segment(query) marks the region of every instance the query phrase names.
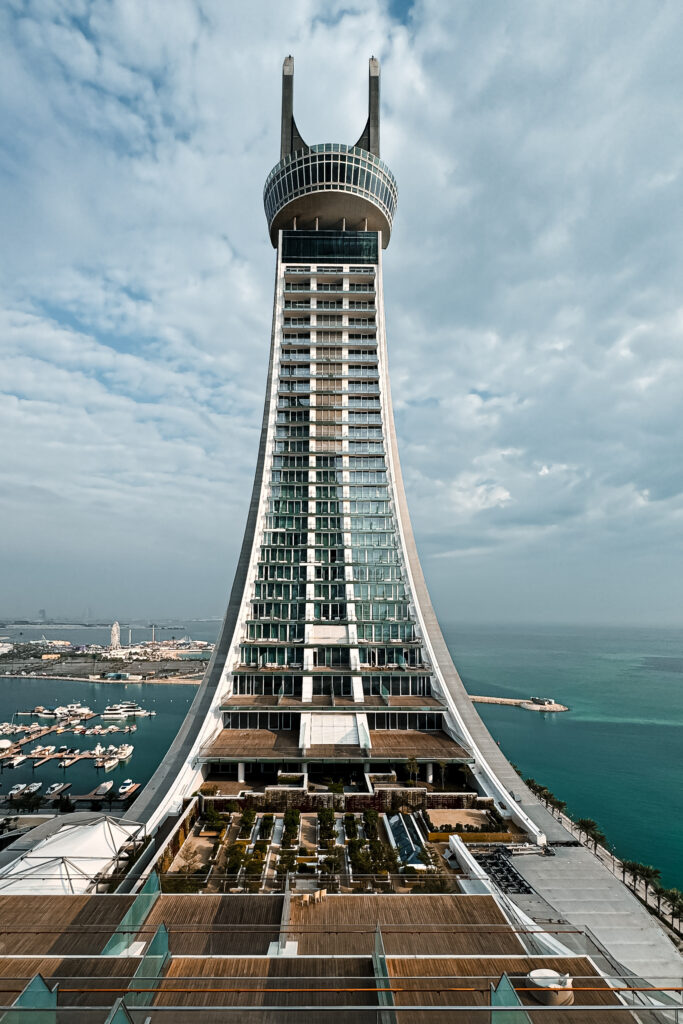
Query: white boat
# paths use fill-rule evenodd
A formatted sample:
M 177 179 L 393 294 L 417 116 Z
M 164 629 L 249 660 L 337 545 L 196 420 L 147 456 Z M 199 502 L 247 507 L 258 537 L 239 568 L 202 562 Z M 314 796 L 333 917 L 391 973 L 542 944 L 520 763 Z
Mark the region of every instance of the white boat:
M 15 768 L 20 764 L 24 762 L 28 758 L 23 754 L 18 754 L 11 758 L 8 763 L 8 767 Z
M 21 794 L 27 789 L 27 784 L 19 783 L 21 784 L 17 784 L 10 789 L 8 795 L 10 799 L 12 799 Z
M 39 781 L 32 783 L 28 785 L 26 789 L 26 793 L 32 795 L 37 793 L 42 787 L 43 783 Z
M 126 779 L 121 785 L 118 790 L 118 795 L 120 798 L 124 797 L 134 788 L 135 784 L 131 779 Z
M 107 706 L 102 714 L 101 718 L 145 717 L 154 716 L 157 712 L 144 710 L 140 705 L 133 701 L 126 701 Z
M 108 756 L 104 761 L 103 766 L 106 771 L 110 771 L 119 765 L 119 761 L 118 757 L 114 756 Z
M 124 761 L 129 759 L 132 755 L 134 751 L 134 746 L 130 744 L 123 744 L 117 748 L 117 755 L 120 761 Z
M 103 796 L 107 794 L 112 789 L 114 784 L 110 779 L 109 781 L 104 782 L 96 788 L 94 792 L 96 796 Z
M 87 706 L 82 705 L 82 704 L 78 702 L 76 703 L 72 703 L 67 705 L 66 710 L 71 714 L 79 715 L 80 716 L 92 714 L 92 710 Z
M 50 797 L 54 795 L 63 788 L 63 784 L 55 782 L 50 785 L 46 791 L 46 796 Z
M 105 748 L 98 742 L 95 746 L 93 750 L 93 754 L 98 758 L 102 757 L 105 752 Z
M 53 745 L 48 745 L 43 748 L 44 754 L 46 756 L 50 755 L 55 752 L 55 746 Z

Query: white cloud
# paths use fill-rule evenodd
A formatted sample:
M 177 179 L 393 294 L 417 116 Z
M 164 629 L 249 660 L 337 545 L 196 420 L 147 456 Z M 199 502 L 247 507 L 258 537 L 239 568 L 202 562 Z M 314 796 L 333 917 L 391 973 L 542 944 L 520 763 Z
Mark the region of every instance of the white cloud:
M 295 116 L 307 141 L 356 140 L 365 120 L 367 56 L 374 51 L 383 61 L 382 153 L 399 180 L 399 212 L 384 266 L 391 368 L 404 471 L 416 529 L 435 593 L 452 617 L 533 616 L 671 619 L 682 595 L 677 565 L 683 493 L 681 251 L 678 222 L 682 182 L 677 125 L 683 19 L 678 4 L 634 5 L 625 20 L 614 7 L 444 3 L 420 0 L 404 25 L 391 18 L 384 2 L 229 6 L 214 0 L 15 1 L 0 11 L 0 54 L 6 86 L 0 98 L 0 183 L 3 213 L 0 420 L 3 442 L 0 513 L 11 547 L 3 561 L 8 590 L 3 609 L 33 614 L 51 596 L 58 611 L 76 611 L 89 603 L 104 613 L 203 614 L 222 610 L 245 518 L 255 459 L 267 363 L 273 264 L 261 203 L 262 182 L 278 156 L 279 74 L 283 55 L 295 53 Z M 603 571 L 600 606 L 586 598 L 583 576 Z M 524 609 L 508 585 L 521 566 L 530 581 Z M 649 584 L 637 593 L 623 585 L 636 564 Z M 447 565 L 454 556 L 465 569 L 455 588 Z

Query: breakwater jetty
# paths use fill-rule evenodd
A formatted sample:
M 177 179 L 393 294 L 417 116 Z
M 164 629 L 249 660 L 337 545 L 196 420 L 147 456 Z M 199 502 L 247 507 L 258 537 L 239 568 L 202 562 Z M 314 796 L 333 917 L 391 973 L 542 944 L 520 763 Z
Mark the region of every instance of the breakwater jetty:
M 527 710 L 539 712 L 564 712 L 569 711 L 569 707 L 556 702 L 551 698 L 510 698 L 470 695 L 471 702 L 481 703 L 516 706 Z

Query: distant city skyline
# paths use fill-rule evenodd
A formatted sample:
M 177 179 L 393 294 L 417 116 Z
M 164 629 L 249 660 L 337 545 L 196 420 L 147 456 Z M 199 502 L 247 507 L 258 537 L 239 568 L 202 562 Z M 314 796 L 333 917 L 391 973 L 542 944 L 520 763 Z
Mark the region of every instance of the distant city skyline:
M 363 105 L 366 50 L 381 59 L 384 74 L 382 150 L 398 181 L 400 206 L 384 268 L 390 368 L 403 469 L 421 559 L 439 617 L 445 623 L 568 623 L 681 625 L 683 540 L 681 244 L 677 215 L 683 181 L 678 133 L 683 11 L 675 4 L 604 5 L 390 3 L 228 7 L 217 3 L 115 3 L 74 16 L 58 5 L 1 9 L 0 53 L 8 84 L 0 101 L 3 144 L 1 281 L 0 478 L 0 618 L 79 617 L 89 605 L 98 620 L 214 618 L 224 609 L 245 521 L 262 412 L 273 268 L 260 210 L 262 175 L 278 141 L 277 86 L 270 71 L 288 51 L 297 58 L 297 121 L 306 140 L 355 139 L 357 109 Z

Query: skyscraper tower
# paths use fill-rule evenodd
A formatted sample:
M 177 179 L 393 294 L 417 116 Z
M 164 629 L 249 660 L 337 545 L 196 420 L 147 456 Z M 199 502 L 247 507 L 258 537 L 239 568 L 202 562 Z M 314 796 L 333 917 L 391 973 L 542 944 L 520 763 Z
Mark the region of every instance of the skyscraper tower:
M 121 647 L 120 636 L 120 626 L 118 621 L 115 621 L 112 625 L 111 629 L 110 640 L 110 647 L 113 649 L 118 649 Z
M 293 116 L 293 59 L 287 56 L 283 68 L 280 160 L 265 180 L 264 201 L 270 239 L 277 252 L 272 336 L 261 438 L 248 521 L 229 604 L 215 652 L 193 706 L 167 758 L 130 812 L 154 825 L 207 775 L 259 783 L 273 778 L 279 770 L 306 772 L 310 778 L 406 768 L 427 782 L 467 765 L 482 793 L 540 843 L 544 831 L 511 796 L 507 785 L 516 778 L 474 711 L 450 658 L 429 599 L 414 542 L 402 481 L 391 402 L 383 296 L 382 255 L 389 244 L 397 200 L 396 180 L 380 157 L 379 62 L 370 58 L 368 119 L 356 145 L 304 143 Z
M 501 827 L 522 856 L 513 863 L 499 846 L 489 862 L 453 835 L 448 846 L 462 872 L 457 877 L 470 922 L 483 892 L 515 922 L 514 946 L 494 946 L 496 952 L 571 954 L 582 931 L 589 928 L 612 955 L 640 977 L 680 977 L 680 956 L 618 878 L 557 821 L 523 784 L 481 722 L 456 671 L 432 609 L 413 538 L 401 474 L 391 403 L 382 280 L 382 254 L 389 244 L 397 199 L 396 182 L 380 156 L 378 62 L 370 59 L 368 120 L 356 145 L 306 145 L 293 118 L 293 60 L 284 60 L 280 161 L 267 177 L 264 198 L 270 238 L 277 252 L 271 347 L 260 445 L 246 529 L 227 611 L 211 662 L 191 708 L 167 756 L 126 817 L 153 830 L 195 792 L 203 779 L 230 780 L 229 790 L 250 797 L 246 787 L 278 783 L 278 772 L 299 775 L 298 793 L 266 792 L 265 805 L 328 803 L 316 786 L 362 790 L 364 797 L 334 796 L 339 810 L 358 800 L 392 810 L 391 792 L 376 778 L 395 770 L 404 783 L 422 779 L 416 800 L 426 808 L 443 798 L 429 791 L 437 781 L 444 783 L 451 808 L 464 796 L 452 794 L 464 780 L 471 800 Z M 404 818 L 387 819 L 404 867 L 416 853 Z M 269 942 L 267 957 L 294 954 L 288 935 L 291 904 L 283 898 L 279 941 Z M 388 969 L 379 927 L 374 938 L 373 968 L 385 994 Z M 150 843 L 122 885 L 136 887 L 158 850 Z M 437 919 L 416 908 L 409 928 Z M 335 934 L 335 911 L 318 926 Z M 479 920 L 488 934 L 495 919 L 481 911 Z M 560 922 L 558 935 L 544 933 L 548 922 Z M 468 959 L 475 949 L 470 935 L 463 938 Z M 585 976 L 586 961 L 566 970 Z M 458 896 L 444 913 L 455 914 Z

